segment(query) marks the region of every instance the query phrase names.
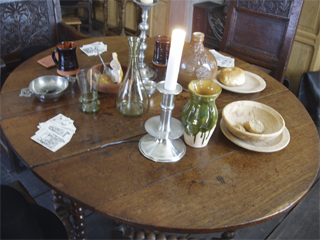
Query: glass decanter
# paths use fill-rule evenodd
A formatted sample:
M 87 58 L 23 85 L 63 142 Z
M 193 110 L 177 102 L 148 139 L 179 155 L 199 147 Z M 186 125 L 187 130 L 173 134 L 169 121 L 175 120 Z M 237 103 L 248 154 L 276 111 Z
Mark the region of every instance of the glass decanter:
M 129 47 L 129 62 L 126 74 L 123 80 L 120 88 L 116 98 L 116 108 L 118 112 L 124 116 L 132 117 L 135 116 L 140 116 L 147 112 L 149 107 L 149 99 L 142 81 L 138 65 L 140 60 L 138 59 L 141 40 L 139 37 L 133 37 L 128 37 L 127 40 Z
M 198 32 L 193 32 L 191 40 L 189 46 L 185 47 L 183 51 L 178 78 L 178 81 L 182 86 L 185 90 L 188 90 L 188 84 L 193 80 L 199 80 L 204 79 L 213 80 L 216 76 L 218 67 L 217 62 L 215 58 L 209 51 L 209 50 L 204 47 L 203 42 L 205 37 L 204 33 Z

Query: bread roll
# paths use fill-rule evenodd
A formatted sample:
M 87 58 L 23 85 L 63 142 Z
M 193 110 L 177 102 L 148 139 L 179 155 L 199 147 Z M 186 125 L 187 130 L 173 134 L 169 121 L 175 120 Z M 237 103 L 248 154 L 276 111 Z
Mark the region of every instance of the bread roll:
M 111 78 L 111 77 L 104 73 L 102 75 L 101 73 L 100 84 L 113 84 L 114 83 Z
M 238 123 L 238 124 L 235 125 L 235 128 L 243 132 L 246 132 L 246 130 L 243 125 L 242 125 Z
M 225 85 L 228 86 L 240 86 L 244 84 L 245 82 L 245 74 L 243 70 L 237 67 L 228 67 L 222 69 L 218 77 L 220 82 Z
M 244 128 L 248 131 L 252 133 L 260 134 L 264 132 L 265 128 L 262 122 L 258 120 L 254 119 L 251 119 L 251 120 L 245 123 L 244 124 Z

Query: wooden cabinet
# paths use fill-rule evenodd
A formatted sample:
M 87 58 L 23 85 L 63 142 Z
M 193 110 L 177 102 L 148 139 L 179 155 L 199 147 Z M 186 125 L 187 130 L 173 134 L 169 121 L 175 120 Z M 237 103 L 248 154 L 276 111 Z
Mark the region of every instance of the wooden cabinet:
M 289 60 L 286 74 L 291 83 L 291 89 L 293 93 L 297 94 L 302 74 L 306 72 L 316 71 L 320 71 L 320 38 L 319 34 L 320 20 L 320 1 L 310 0 L 305 0 L 300 18 L 293 46 Z

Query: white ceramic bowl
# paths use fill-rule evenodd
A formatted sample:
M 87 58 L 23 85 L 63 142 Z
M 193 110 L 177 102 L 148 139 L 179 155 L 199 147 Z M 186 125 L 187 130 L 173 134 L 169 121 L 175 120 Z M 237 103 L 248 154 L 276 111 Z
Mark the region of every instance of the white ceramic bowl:
M 275 138 L 280 135 L 285 127 L 285 122 L 283 118 L 277 111 L 270 107 L 264 104 L 252 101 L 235 101 L 225 106 L 222 112 L 222 117 L 226 126 L 231 133 L 237 137 L 243 140 L 255 142 L 268 141 Z M 236 127 L 237 124 L 243 125 L 250 120 L 253 115 L 256 120 L 261 121 L 265 128 L 264 132 L 260 134 L 243 131 Z

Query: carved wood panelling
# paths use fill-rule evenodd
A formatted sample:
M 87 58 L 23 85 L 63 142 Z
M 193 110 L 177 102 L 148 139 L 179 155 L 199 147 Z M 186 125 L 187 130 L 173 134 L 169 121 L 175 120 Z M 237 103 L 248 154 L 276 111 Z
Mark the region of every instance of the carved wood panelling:
M 217 40 L 220 42 L 222 41 L 222 38 L 224 29 L 225 21 L 225 17 L 217 12 L 218 11 L 211 11 L 209 12 L 208 13 L 208 19 L 209 25 L 211 29 L 211 31 Z
M 1 56 L 10 53 L 15 52 L 28 47 L 38 45 L 42 45 L 47 46 L 51 45 L 52 40 L 48 12 L 48 7 L 46 1 L 19 1 L 21 2 L 2 3 L 0 9 L 1 41 Z
M 290 9 L 292 2 L 292 0 L 247 0 L 240 0 L 242 1 L 238 1 L 238 7 L 246 7 L 246 8 L 261 12 L 280 16 L 284 17 L 288 17 L 289 13 L 290 13 Z

